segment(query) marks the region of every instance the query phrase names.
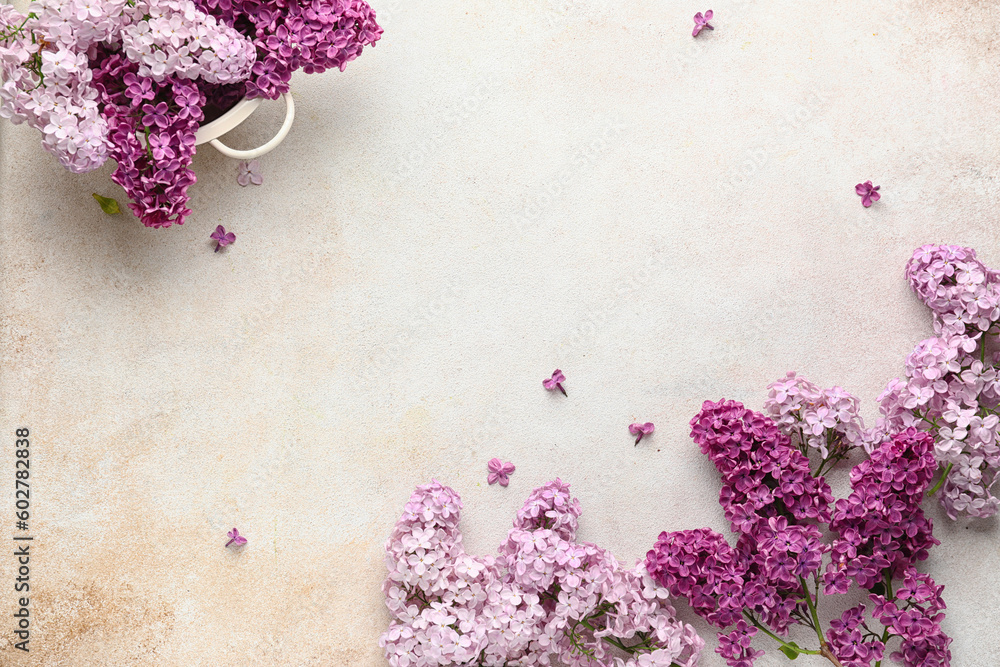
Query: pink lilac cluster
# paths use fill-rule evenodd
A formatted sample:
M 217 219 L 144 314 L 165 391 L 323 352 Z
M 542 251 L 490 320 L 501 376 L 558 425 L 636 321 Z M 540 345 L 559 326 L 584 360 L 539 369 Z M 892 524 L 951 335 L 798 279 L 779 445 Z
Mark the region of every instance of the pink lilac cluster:
M 1000 501 L 994 489 L 1000 468 L 1000 377 L 998 373 L 1000 355 L 990 350 L 1000 329 L 1000 274 L 989 269 L 977 258 L 974 250 L 958 246 L 928 245 L 918 249 L 907 265 L 906 275 L 914 292 L 932 310 L 936 336 L 919 342 L 906 360 L 905 377 L 891 381 L 879 398 L 882 415 L 878 427 L 886 433 L 912 427 L 928 430 L 935 438 L 935 457 L 944 467 L 940 500 L 951 519 L 962 514 L 977 517 L 991 517 L 1000 507 Z
M 341 69 L 382 35 L 371 8 L 360 0 L 335 0 L 248 2 L 173 0 L 36 0 L 26 16 L 3 4 L 0 10 L 0 115 L 16 123 L 26 122 L 43 133 L 42 145 L 70 170 L 79 173 L 99 168 L 110 156 L 119 164 L 112 179 L 127 190 L 132 211 L 150 228 L 182 224 L 189 215 L 187 188 L 197 180 L 190 168 L 196 130 L 205 119 L 204 109 L 220 115 L 242 96 L 275 98 L 288 90 L 287 82 L 295 69 L 318 73 L 334 65 Z
M 98 93 L 92 84 L 93 75 L 88 63 L 87 51 L 94 43 L 114 38 L 120 27 L 120 14 L 126 2 L 96 2 L 55 0 L 32 3 L 29 14 L 23 15 L 8 5 L 0 6 L 0 115 L 16 124 L 25 122 L 41 132 L 43 148 L 57 156 L 64 167 L 76 173 L 90 171 L 102 165 L 108 156 L 108 126 L 99 109 Z
M 534 490 L 523 506 L 497 556 L 474 557 L 465 552 L 458 524 L 462 501 L 453 490 L 436 482 L 416 488 L 386 545 L 387 578 L 382 586 L 393 622 L 379 640 L 390 666 L 399 667 L 524 664 L 543 665 L 639 667 L 695 666 L 704 643 L 691 626 L 677 621 L 664 589 L 657 587 L 639 563 L 632 570 L 621 567 L 610 553 L 594 545 L 574 541 L 581 506 L 559 479 Z
M 120 36 L 123 51 L 129 60 L 139 64 L 138 76 L 160 82 L 173 74 L 185 79 L 200 79 L 209 83 L 224 84 L 233 83 L 247 78 L 256 59 L 254 45 L 234 28 L 201 11 L 192 0 L 136 0 L 135 4 L 127 6 L 123 14 L 123 25 Z
M 695 612 L 719 628 L 732 630 L 720 633 L 717 651 L 731 667 L 750 667 L 763 652 L 752 647 L 752 640 L 761 631 L 779 642 L 781 651 L 793 658 L 802 653 L 823 655 L 836 665 L 859 667 L 880 659 L 890 638 L 902 637 L 899 655 L 922 655 L 926 667 L 949 664 L 948 639 L 940 630 L 940 596 L 915 603 L 903 594 L 909 581 L 934 582 L 913 570 L 913 563 L 926 557 L 928 548 L 937 543 L 919 505 L 935 471 L 931 437 L 911 429 L 887 439 L 851 475 L 852 493 L 848 499 L 834 502 L 825 479 L 810 473 L 808 458 L 771 419 L 734 401 L 706 402 L 692 421 L 692 437 L 722 475 L 721 505 L 738 538 L 734 548 L 720 534 L 706 528 L 661 534 L 646 559 L 647 571 L 672 594 L 686 598 Z M 834 622 L 824 635 L 816 609 L 823 594 L 845 593 L 852 581 L 871 594 L 871 616 L 885 627 L 878 633 L 865 624 L 865 607 Z M 803 625 L 815 632 L 820 647 L 808 650 L 784 639 L 792 625 Z M 903 588 L 892 594 L 892 580 L 903 579 Z M 826 527 L 835 534 L 831 545 L 823 541 Z M 825 554 L 831 553 L 833 561 L 823 568 Z M 837 433 L 840 423 L 825 427 Z
M 874 430 L 867 430 L 860 415 L 858 399 L 840 387 L 821 389 L 815 384 L 793 372 L 789 372 L 785 378 L 771 384 L 768 388 L 768 396 L 764 405 L 764 411 L 800 451 L 807 455 L 812 450 L 818 451 L 822 458 L 820 469 L 844 458 L 852 449 L 866 445 L 876 438 Z
M 288 83 L 293 72 L 301 68 L 308 74 L 335 68 L 343 71 L 348 63 L 358 57 L 366 45 L 374 45 L 383 32 L 371 7 L 362 0 L 198 0 L 199 6 L 225 23 L 240 27 L 253 42 L 256 49 L 256 60 L 246 87 L 248 96 L 274 99 L 288 90 Z

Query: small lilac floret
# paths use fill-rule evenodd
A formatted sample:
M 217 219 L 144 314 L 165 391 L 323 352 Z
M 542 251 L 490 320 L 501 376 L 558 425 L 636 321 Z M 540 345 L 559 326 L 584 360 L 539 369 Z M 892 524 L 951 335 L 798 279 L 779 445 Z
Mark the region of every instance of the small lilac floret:
M 509 483 L 509 475 L 515 471 L 515 466 L 510 462 L 503 462 L 497 458 L 492 458 L 488 463 L 488 483 L 491 485 L 498 482 L 501 486 L 506 487 Z
M 862 199 L 863 206 L 867 208 L 880 199 L 880 195 L 878 191 L 881 186 L 874 186 L 870 180 L 856 185 L 856 193 L 863 198 Z
M 634 423 L 629 426 L 629 430 L 632 435 L 636 435 L 635 446 L 639 443 L 645 435 L 648 435 L 653 433 L 655 429 L 654 424 L 650 422 L 642 424 L 638 423 Z
M 703 14 L 699 11 L 694 17 L 695 26 L 692 34 L 695 38 L 704 29 L 714 30 L 714 28 L 707 22 L 713 18 L 714 14 L 712 10 L 708 10 Z
M 237 180 L 239 185 L 245 187 L 251 184 L 258 185 L 262 185 L 262 176 L 259 171 L 259 160 L 242 161 L 239 166 L 239 173 Z
M 222 225 L 219 225 L 210 237 L 213 240 L 217 241 L 215 252 L 219 252 L 221 248 L 234 243 L 236 238 L 235 234 L 231 232 L 227 233 L 225 229 Z
M 247 543 L 247 539 L 239 534 L 238 530 L 234 527 L 232 531 L 228 532 L 227 535 L 230 539 L 225 546 L 228 547 L 232 544 L 234 544 L 237 546 L 241 546 Z
M 565 397 L 567 394 L 561 383 L 565 381 L 565 377 L 560 369 L 556 369 L 552 374 L 551 378 L 543 380 L 543 386 L 550 391 L 558 389 Z

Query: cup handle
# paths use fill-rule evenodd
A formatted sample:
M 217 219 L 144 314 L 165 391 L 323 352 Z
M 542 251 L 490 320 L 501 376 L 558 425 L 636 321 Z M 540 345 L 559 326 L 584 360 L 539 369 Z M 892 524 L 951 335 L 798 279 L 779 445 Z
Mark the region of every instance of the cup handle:
M 287 92 L 282 94 L 286 104 L 286 115 L 284 121 L 277 134 L 269 141 L 258 148 L 247 150 L 239 150 L 228 147 L 218 139 L 214 139 L 208 142 L 222 154 L 232 158 L 247 160 L 262 156 L 276 148 L 286 137 L 293 123 L 295 110 L 291 93 Z

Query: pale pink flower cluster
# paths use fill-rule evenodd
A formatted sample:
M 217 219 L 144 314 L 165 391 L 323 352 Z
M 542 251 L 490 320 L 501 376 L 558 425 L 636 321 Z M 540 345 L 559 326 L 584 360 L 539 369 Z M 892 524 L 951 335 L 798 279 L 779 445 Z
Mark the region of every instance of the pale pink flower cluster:
M 6 5 L 0 7 L 0 115 L 16 124 L 26 122 L 43 133 L 42 147 L 56 155 L 68 170 L 79 173 L 99 168 L 109 156 L 108 125 L 98 108 L 98 93 L 88 61 L 99 43 L 123 43 L 127 57 L 140 64 L 140 75 L 160 80 L 171 74 L 223 84 L 248 77 L 255 58 L 255 46 L 236 31 L 197 9 L 190 0 L 142 0 L 131 6 L 124 0 L 39 0 L 29 5 L 29 14 L 23 15 Z
M 865 427 L 859 412 L 859 399 L 839 387 L 822 389 L 805 378 L 789 372 L 785 378 L 769 385 L 767 398 L 764 405 L 764 413 L 772 419 L 782 432 L 791 439 L 792 444 L 808 455 L 810 449 L 818 450 L 824 460 L 832 457 L 841 458 L 853 447 L 864 446 L 870 453 L 875 435 Z
M 921 341 L 906 359 L 905 378 L 892 380 L 880 397 L 882 417 L 878 428 L 886 433 L 912 426 L 930 431 L 935 437 L 935 453 L 937 460 L 947 466 L 940 500 L 951 518 L 964 514 L 985 518 L 996 513 L 1000 503 L 994 489 L 1000 467 L 1000 381 L 997 370 L 999 358 L 985 348 L 1000 331 L 1000 275 L 984 266 L 971 248 L 927 245 L 917 250 L 907 266 L 906 274 L 914 291 L 933 312 L 936 337 Z
M 244 37 L 235 29 L 200 11 L 191 0 L 142 0 L 124 11 L 125 21 L 121 31 L 121 40 L 126 58 L 140 65 L 138 75 L 160 81 L 173 73 L 188 79 L 201 79 L 209 83 L 228 84 L 248 78 L 256 57 L 256 50 L 252 42 Z
M 567 666 L 662 667 L 696 665 L 704 643 L 691 626 L 677 621 L 665 589 L 658 587 L 638 562 L 632 570 L 621 567 L 610 553 L 592 544 L 574 542 L 580 503 L 570 496 L 568 486 L 557 479 L 535 490 L 523 506 L 497 557 L 467 555 L 458 526 L 461 499 L 453 490 L 436 482 L 416 488 L 386 545 L 388 577 L 382 586 L 393 621 L 379 640 L 392 667 L 422 667 L 452 665 L 551 665 L 555 659 Z
M 88 67 L 87 50 L 95 41 L 109 38 L 115 28 L 115 13 L 119 14 L 124 3 L 52 0 L 32 4 L 30 16 L 24 16 L 9 6 L 0 4 L 0 111 L 0 116 L 18 124 L 25 121 L 43 133 L 43 147 L 56 155 L 65 167 L 77 173 L 96 169 L 106 160 L 108 153 L 107 135 L 108 127 L 98 108 L 98 91 L 92 84 L 92 73 Z

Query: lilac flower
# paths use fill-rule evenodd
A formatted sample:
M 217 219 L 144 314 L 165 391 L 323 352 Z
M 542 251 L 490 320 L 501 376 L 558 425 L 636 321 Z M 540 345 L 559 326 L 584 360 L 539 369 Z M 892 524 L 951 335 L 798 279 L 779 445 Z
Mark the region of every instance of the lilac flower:
M 143 124 L 148 127 L 155 125 L 160 128 L 168 128 L 170 121 L 167 116 L 168 110 L 168 106 L 165 102 L 161 102 L 155 105 L 143 104 L 142 111 L 144 115 L 143 120 Z
M 685 596 L 695 612 L 720 629 L 737 624 L 734 632 L 719 632 L 719 652 L 730 667 L 750 667 L 761 653 L 749 647 L 757 629 L 765 629 L 790 659 L 802 653 L 818 654 L 843 667 L 868 667 L 883 656 L 886 639 L 901 637 L 900 657 L 908 667 L 948 667 L 950 639 L 940 630 L 943 603 L 932 579 L 912 568 L 935 543 L 929 521 L 919 507 L 936 469 L 931 435 L 911 429 L 887 437 L 851 473 L 851 495 L 830 507 L 832 496 L 824 479 L 811 474 L 807 457 L 773 421 L 732 401 L 706 402 L 692 421 L 692 438 L 713 461 L 723 478 L 720 501 L 738 539 L 735 547 L 709 528 L 661 534 L 645 561 L 650 575 L 673 595 Z M 813 621 L 821 595 L 846 593 L 853 583 L 870 594 L 871 613 L 864 604 L 847 612 L 825 632 Z M 773 405 L 785 405 L 789 395 L 813 391 L 812 386 L 791 375 L 788 382 L 772 384 Z M 782 638 L 794 623 L 813 628 L 820 648 L 803 648 Z M 847 401 L 845 413 L 818 430 L 831 446 L 844 425 L 853 423 L 853 403 Z M 834 536 L 832 545 L 824 543 L 823 523 Z M 832 557 L 818 585 L 826 553 Z M 904 580 L 893 595 L 892 579 Z M 802 429 L 806 423 L 797 417 L 791 423 Z M 868 631 L 878 620 L 885 629 Z
M 634 423 L 629 426 L 629 430 L 632 435 L 638 435 L 635 441 L 635 445 L 637 445 L 645 435 L 653 434 L 654 430 L 654 423 L 648 423 L 642 424 L 638 423 Z
M 707 22 L 712 19 L 714 15 L 712 10 L 705 11 L 704 16 L 699 11 L 694 17 L 695 26 L 692 34 L 695 38 L 705 28 L 712 30 L 715 29 Z
M 509 485 L 509 474 L 514 473 L 515 467 L 510 461 L 505 463 L 497 458 L 493 458 L 488 463 L 488 483 L 491 485 L 498 482 L 505 487 Z
M 129 72 L 125 74 L 123 81 L 126 85 L 126 94 L 131 100 L 133 106 L 137 106 L 143 100 L 151 100 L 155 97 L 155 93 L 152 80 L 138 77 L 133 72 Z
M 808 456 L 810 451 L 818 451 L 823 458 L 817 468 L 817 476 L 825 466 L 834 464 L 848 455 L 851 450 L 863 445 L 870 452 L 873 440 L 880 438 L 876 429 L 866 429 L 859 412 L 859 400 L 839 387 L 820 390 L 818 386 L 793 372 L 789 372 L 785 378 L 773 383 L 768 387 L 769 395 L 763 410 L 800 451 Z
M 231 232 L 227 233 L 222 225 L 219 225 L 211 235 L 210 238 L 217 241 L 215 252 L 219 252 L 221 248 L 234 243 L 236 238 L 234 233 Z
M 932 524 L 920 508 L 925 491 L 930 485 L 937 469 L 933 453 L 933 439 L 929 434 L 911 428 L 899 433 L 872 452 L 871 459 L 856 466 L 851 473 L 851 493 L 848 498 L 837 501 L 829 528 L 843 535 L 832 544 L 832 559 L 825 578 L 827 592 L 846 593 L 847 587 L 845 576 L 854 578 L 861 588 L 872 589 L 887 571 L 898 577 L 918 560 L 927 559 L 929 547 L 940 543 L 932 536 Z
M 543 380 L 543 386 L 548 390 L 553 390 L 558 389 L 565 397 L 567 394 L 561 383 L 565 381 L 565 377 L 560 369 L 556 369 L 552 374 L 551 378 Z
M 237 178 L 238 184 L 245 187 L 251 183 L 258 185 L 262 185 L 262 175 L 258 172 L 259 164 L 258 160 L 252 160 L 248 162 L 244 161 L 239 164 L 239 174 Z
M 892 380 L 879 397 L 882 415 L 876 428 L 887 433 L 913 427 L 929 431 L 934 438 L 933 453 L 943 470 L 930 495 L 940 490 L 940 501 L 952 519 L 960 514 L 984 518 L 995 514 L 1000 507 L 996 483 L 1000 476 L 1000 420 L 995 413 L 1000 404 L 1000 359 L 990 353 L 1000 324 L 1000 274 L 983 265 L 972 248 L 928 244 L 916 250 L 906 267 L 906 276 L 915 294 L 932 310 L 935 336 L 918 343 L 906 359 L 904 378 Z
M 241 546 L 247 543 L 247 539 L 239 534 L 238 530 L 234 527 L 232 531 L 228 532 L 227 535 L 231 540 L 224 546 L 229 547 L 231 543 L 232 545 L 234 542 L 236 546 Z
M 880 199 L 880 195 L 878 192 L 880 186 L 873 186 L 872 181 L 867 181 L 864 183 L 860 183 L 856 185 L 856 193 L 863 198 L 862 199 L 863 206 L 867 208 Z
M 679 621 L 664 589 L 658 589 L 642 566 L 624 567 L 607 551 L 591 543 L 577 542 L 576 533 L 581 512 L 579 501 L 570 495 L 568 485 L 556 479 L 533 491 L 520 510 L 496 557 L 467 555 L 458 526 L 462 504 L 455 491 L 436 482 L 416 488 L 386 544 L 387 577 L 382 588 L 392 621 L 379 640 L 390 667 L 440 667 L 444 665 L 562 664 L 601 667 L 695 667 L 704 644 L 691 626 Z M 623 661 L 612 646 L 632 654 Z

